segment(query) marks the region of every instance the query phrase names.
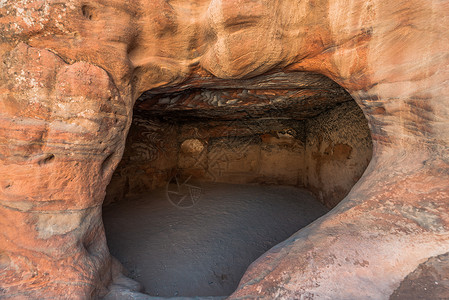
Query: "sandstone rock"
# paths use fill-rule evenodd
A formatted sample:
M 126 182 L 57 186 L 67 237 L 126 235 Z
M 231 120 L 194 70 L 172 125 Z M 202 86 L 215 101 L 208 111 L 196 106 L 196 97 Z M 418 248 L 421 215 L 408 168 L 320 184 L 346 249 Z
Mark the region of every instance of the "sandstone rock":
M 170 1 L 35 1 L 0 1 L 0 262 L 0 298 L 10 299 L 93 298 L 105 295 L 112 279 L 111 260 L 106 244 L 101 219 L 101 206 L 109 180 L 122 155 L 134 102 L 141 93 L 156 88 L 182 89 L 183 83 L 199 87 L 225 79 L 244 79 L 271 72 L 284 72 L 308 71 L 326 75 L 350 92 L 367 117 L 374 144 L 373 158 L 367 170 L 346 198 L 329 214 L 265 254 L 250 267 L 232 298 L 276 298 L 387 299 L 407 275 L 428 258 L 449 252 L 449 149 L 448 22 L 449 4 L 444 1 L 365 1 L 327 0 L 311 1 L 227 0 Z
M 204 145 L 203 144 L 200 140 L 196 139 L 186 139 L 181 145 L 181 151 L 191 155 L 197 155 L 201 153 L 204 149 Z
M 391 300 L 398 299 L 445 299 L 449 298 L 449 253 L 448 253 L 432 258 L 421 264 L 401 282 L 400 286 L 393 293 L 390 298 Z

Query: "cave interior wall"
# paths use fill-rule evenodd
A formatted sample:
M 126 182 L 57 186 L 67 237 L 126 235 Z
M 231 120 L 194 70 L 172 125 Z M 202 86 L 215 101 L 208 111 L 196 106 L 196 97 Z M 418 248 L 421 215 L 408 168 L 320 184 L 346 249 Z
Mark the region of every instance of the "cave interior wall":
M 269 184 L 299 186 L 308 189 L 323 203 L 329 207 L 335 206 L 349 191 L 361 176 L 369 163 L 372 153 L 372 145 L 369 128 L 362 112 L 356 103 L 342 88 L 333 85 L 328 91 L 309 89 L 258 90 L 254 89 L 199 89 L 145 96 L 137 101 L 124 155 L 108 186 L 105 204 L 122 200 L 128 195 L 163 187 L 175 176 L 198 179 L 203 181 L 245 184 Z

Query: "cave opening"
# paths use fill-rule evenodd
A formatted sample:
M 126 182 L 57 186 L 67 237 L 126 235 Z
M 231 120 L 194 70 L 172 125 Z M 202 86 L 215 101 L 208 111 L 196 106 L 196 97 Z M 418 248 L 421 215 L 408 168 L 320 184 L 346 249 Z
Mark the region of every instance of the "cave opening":
M 103 210 L 103 218 L 110 251 L 129 272 L 129 276 L 142 284 L 146 294 L 163 297 L 226 296 L 234 291 L 247 267 L 262 254 L 294 233 L 325 214 L 342 200 L 362 175 L 372 156 L 372 143 L 369 128 L 362 111 L 352 97 L 338 84 L 319 74 L 298 72 L 292 74 L 274 73 L 250 79 L 213 81 L 207 84 L 187 82 L 182 87 L 157 89 L 143 94 L 137 101 L 123 157 L 109 184 Z

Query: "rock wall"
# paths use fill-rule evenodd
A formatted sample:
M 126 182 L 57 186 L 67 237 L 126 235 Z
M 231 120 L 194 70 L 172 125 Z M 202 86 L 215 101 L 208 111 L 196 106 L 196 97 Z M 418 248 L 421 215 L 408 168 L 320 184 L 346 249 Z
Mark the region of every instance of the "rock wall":
M 209 124 L 199 123 L 182 126 L 180 135 L 181 149 L 178 158 L 178 164 L 179 172 L 185 176 L 193 175 L 197 178 L 217 182 L 240 183 L 262 183 L 271 184 L 302 185 L 302 178 L 304 147 L 304 126 L 303 122 L 292 120 L 274 120 L 268 121 L 255 119 L 247 121 L 238 121 L 216 122 Z M 202 152 L 192 151 L 190 147 L 185 147 L 189 141 L 199 141 L 203 150 Z M 196 132 L 199 136 L 191 135 Z M 202 130 L 196 130 L 199 126 Z
M 113 265 L 105 242 L 101 216 L 101 207 L 107 185 L 122 155 L 135 101 L 143 92 L 160 89 L 182 90 L 187 86 L 199 88 L 233 79 L 246 83 L 254 76 L 281 71 L 286 74 L 302 71 L 315 72 L 329 77 L 349 92 L 367 117 L 373 140 L 373 158 L 365 173 L 344 200 L 328 214 L 266 253 L 248 269 L 238 289 L 230 298 L 329 298 L 352 299 L 363 298 L 386 299 L 421 262 L 449 251 L 449 120 L 448 51 L 449 3 L 437 0 L 413 1 L 348 0 L 272 1 L 203 0 L 155 1 L 80 0 L 42 1 L 0 1 L 0 225 L 2 229 L 0 236 L 0 297 L 8 299 L 53 299 L 62 295 L 72 299 L 96 298 L 121 289 L 127 281 Z
M 101 221 L 101 204 L 105 194 L 104 188 L 109 181 L 116 166 L 120 160 L 123 149 L 119 146 L 126 133 L 123 129 L 127 125 L 130 102 L 122 97 L 106 71 L 94 65 L 83 62 L 68 64 L 50 51 L 30 47 L 21 42 L 16 48 L 3 57 L 3 66 L 0 78 L 2 87 L 0 129 L 1 134 L 0 155 L 2 159 L 0 166 L 1 189 L 0 222 L 1 231 L 0 244 L 1 271 L 0 276 L 0 298 L 44 298 L 54 294 L 62 286 L 79 283 L 70 296 L 81 298 L 103 292 L 111 279 L 111 262 Z M 98 289 L 91 288 L 94 282 Z
M 306 169 L 305 174 L 305 181 L 304 185 L 316 195 L 318 199 L 329 207 L 334 207 L 346 196 L 352 187 L 360 178 L 371 160 L 372 154 L 372 142 L 367 122 L 362 112 L 354 101 L 349 101 L 333 109 L 320 114 L 317 118 L 307 120 L 307 136 L 305 158 Z
M 303 186 L 304 160 L 304 130 L 305 122 L 296 120 L 272 120 L 268 121 L 259 119 L 245 120 L 209 120 L 182 122 L 171 120 L 167 121 L 142 119 L 138 117 L 133 121 L 122 161 L 117 168 L 108 187 L 105 204 L 123 199 L 126 194 L 140 193 L 159 187 L 165 187 L 172 177 L 178 175 L 184 178 L 191 176 L 202 181 L 237 183 L 253 183 L 295 185 Z
M 362 112 L 355 102 L 349 100 L 312 118 L 295 120 L 287 117 L 280 119 L 273 118 L 273 113 L 268 111 L 265 118 L 255 117 L 231 120 L 209 119 L 195 120 L 199 117 L 175 119 L 177 115 L 165 110 L 165 121 L 156 116 L 135 114 L 122 161 L 117 168 L 108 187 L 105 204 L 123 199 L 126 194 L 139 193 L 165 186 L 175 174 L 186 178 L 190 176 L 202 181 L 288 185 L 307 187 L 327 206 L 333 207 L 344 198 L 366 169 L 372 155 L 372 143 L 367 122 Z M 227 118 L 233 118 L 231 113 Z M 202 115 L 201 109 L 197 114 Z
M 179 150 L 178 139 L 178 133 L 179 127 L 177 124 L 166 122 L 156 119 L 143 118 L 137 115 L 133 119 L 126 143 L 126 147 L 122 158 L 107 187 L 104 205 L 121 200 L 127 195 L 131 193 L 140 193 L 163 186 L 169 181 L 177 167 L 177 159 Z

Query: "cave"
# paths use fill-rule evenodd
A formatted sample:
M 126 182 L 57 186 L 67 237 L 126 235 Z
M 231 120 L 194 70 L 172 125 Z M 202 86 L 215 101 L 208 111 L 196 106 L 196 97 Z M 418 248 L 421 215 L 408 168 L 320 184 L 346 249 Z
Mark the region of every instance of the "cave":
M 372 156 L 372 141 L 367 121 L 360 107 L 344 89 L 327 77 L 315 73 L 300 72 L 295 74 L 274 73 L 245 80 L 232 80 L 217 82 L 213 85 L 183 88 L 176 90 L 161 89 L 144 93 L 136 103 L 123 157 L 116 170 L 108 187 L 103 209 L 103 218 L 110 251 L 124 266 L 130 277 L 142 284 L 143 291 L 149 295 L 166 297 L 229 296 L 235 289 L 248 266 L 261 255 L 316 219 L 324 215 L 344 198 L 366 169 Z
M 226 0 L 106 0 L 16 1 L 0 0 L 0 299 L 102 299 L 106 300 L 149 299 L 160 296 L 206 295 L 242 299 L 449 299 L 449 59 L 448 50 L 449 4 L 445 1 L 316 0 L 312 1 Z M 193 289 L 189 292 L 163 280 L 171 290 L 163 291 L 150 286 L 158 280 L 144 280 L 142 273 L 123 252 L 124 243 L 148 242 L 141 252 L 160 244 L 151 233 L 159 229 L 164 239 L 185 232 L 204 232 L 205 241 L 193 240 L 201 248 L 198 257 L 205 258 L 211 244 L 226 244 L 226 255 L 238 250 L 233 243 L 209 238 L 219 236 L 217 222 L 228 233 L 238 218 L 264 223 L 233 230 L 233 237 L 240 235 L 249 254 L 244 261 L 235 260 L 235 273 L 207 267 L 213 275 L 179 272 L 184 283 Z M 170 221 L 172 216 L 182 216 L 193 222 L 201 216 L 207 223 L 196 222 L 197 228 Z M 179 249 L 180 254 L 164 261 L 189 260 L 185 249 L 172 245 L 165 249 Z M 185 274 L 208 287 L 203 290 L 185 280 Z M 209 261 L 231 267 L 217 256 Z M 153 276 L 163 277 L 160 262 Z M 251 202 L 254 208 L 242 209 L 242 204 Z M 161 220 L 145 214 L 151 209 Z M 217 215 L 205 215 L 209 206 Z M 173 228 L 162 229 L 163 221 Z M 139 224 L 142 219 L 154 225 Z M 144 256 L 136 261 L 149 262 Z M 222 284 L 222 290 L 210 290 Z

